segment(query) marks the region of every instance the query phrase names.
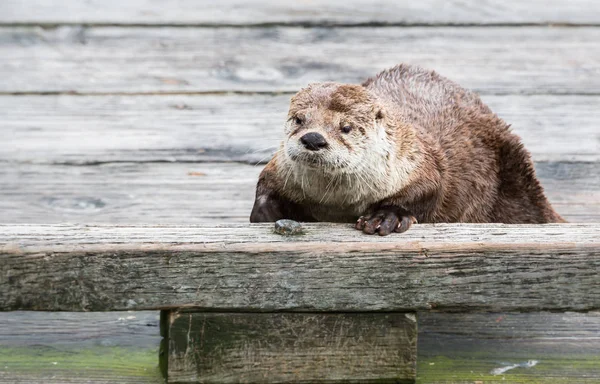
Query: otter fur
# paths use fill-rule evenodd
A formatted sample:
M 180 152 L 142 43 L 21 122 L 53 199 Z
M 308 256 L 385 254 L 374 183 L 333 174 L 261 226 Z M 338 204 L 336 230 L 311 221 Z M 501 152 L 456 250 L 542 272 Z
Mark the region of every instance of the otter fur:
M 433 72 L 403 64 L 381 72 L 361 85 L 341 84 L 329 82 L 311 84 L 292 97 L 285 129 L 286 138 L 259 178 L 250 222 L 271 222 L 283 218 L 302 221 L 356 222 L 356 228 L 368 234 L 386 235 L 407 230 L 414 223 L 542 223 L 565 222 L 549 203 L 537 178 L 530 155 L 508 125 L 488 108 L 476 94 Z

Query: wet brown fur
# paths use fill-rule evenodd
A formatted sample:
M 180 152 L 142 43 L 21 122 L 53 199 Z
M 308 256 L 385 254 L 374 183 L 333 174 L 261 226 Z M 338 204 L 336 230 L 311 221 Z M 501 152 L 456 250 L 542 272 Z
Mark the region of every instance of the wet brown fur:
M 328 132 L 330 137 L 342 143 L 351 152 L 356 149 L 336 127 L 341 124 L 350 122 L 363 135 L 372 128 L 374 121 L 384 125 L 386 134 L 395 147 L 386 157 L 390 168 L 383 170 L 391 175 L 398 171 L 395 167 L 415 166 L 399 186 L 389 186 L 392 192 L 365 207 L 355 204 L 352 209 L 341 202 L 330 202 L 321 205 L 313 198 L 307 198 L 297 183 L 286 183 L 281 156 L 276 155 L 260 175 L 251 221 L 273 221 L 283 217 L 305 221 L 319 221 L 319 209 L 329 212 L 322 217 L 336 221 L 349 221 L 388 207 L 399 210 L 398 216 L 412 215 L 421 223 L 458 222 L 485 223 L 547 223 L 564 221 L 551 207 L 536 176 L 529 153 L 506 123 L 492 112 L 477 95 L 432 72 L 406 65 L 400 65 L 382 72 L 360 85 L 345 85 L 329 83 L 311 85 L 292 98 L 289 115 L 293 117 L 305 110 L 313 111 L 310 117 L 320 126 L 334 126 Z M 334 214 L 336 209 L 348 213 L 337 220 Z M 290 135 L 302 133 L 297 130 Z

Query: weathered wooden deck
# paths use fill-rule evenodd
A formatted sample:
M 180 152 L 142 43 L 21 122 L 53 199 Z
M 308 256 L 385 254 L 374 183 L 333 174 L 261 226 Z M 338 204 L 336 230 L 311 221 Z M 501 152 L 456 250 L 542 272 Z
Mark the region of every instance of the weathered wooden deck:
M 425 66 L 481 93 L 483 99 L 521 135 L 533 155 L 540 178 L 557 210 L 573 223 L 600 223 L 600 9 L 596 1 L 430 1 L 408 2 L 355 0 L 292 2 L 227 0 L 218 2 L 185 0 L 153 1 L 2 0 L 0 10 L 0 224 L 231 224 L 247 222 L 256 177 L 278 141 L 290 94 L 308 82 L 326 80 L 356 82 L 400 61 Z M 419 314 L 418 382 L 597 382 L 600 375 L 600 315 L 572 313 Z M 157 312 L 62 313 L 0 312 L 0 382 L 161 382 L 157 359 L 159 339 Z M 491 370 L 538 359 L 536 367 L 517 367 L 494 377 Z
M 427 326 L 428 315 L 436 327 L 453 327 L 456 317 L 447 313 L 468 311 L 478 322 L 487 318 L 472 312 L 497 312 L 492 321 L 501 322 L 507 317 L 521 320 L 526 328 L 494 326 L 487 336 L 477 334 L 483 325 L 464 327 L 462 335 L 447 339 L 447 348 L 433 349 L 434 361 L 447 357 L 451 361 L 442 372 L 441 381 L 474 376 L 463 371 L 477 366 L 479 377 L 492 380 L 506 377 L 494 372 L 529 364 L 532 372 L 511 372 L 510 379 L 544 378 L 563 381 L 597 379 L 597 314 L 554 316 L 544 313 L 525 315 L 517 312 L 562 311 L 589 312 L 600 308 L 600 224 L 525 225 L 418 225 L 400 238 L 357 235 L 351 225 L 306 224 L 306 234 L 292 240 L 273 233 L 272 225 L 170 226 L 6 225 L 0 225 L 0 311 L 15 310 L 73 311 L 100 311 L 161 309 L 161 366 L 171 382 L 298 382 L 398 382 L 414 382 L 417 357 L 417 322 Z M 70 376 L 81 377 L 115 375 L 114 381 L 123 381 L 123 371 L 107 369 L 123 349 L 100 349 L 106 355 L 95 365 L 75 368 L 68 357 L 54 373 L 60 380 Z M 527 321 L 544 321 L 519 352 L 505 348 L 515 342 L 506 334 L 527 335 L 531 326 Z M 436 371 L 421 364 L 420 381 L 430 382 Z M 31 377 L 49 369 L 33 370 L 22 373 L 18 364 L 9 374 Z M 483 356 L 490 336 L 500 339 L 489 344 L 500 350 Z M 579 342 L 572 348 L 563 344 L 574 337 Z M 540 346 L 536 344 L 540 332 L 548 332 Z M 99 318 L 116 329 L 123 324 Z M 86 355 L 101 352 L 87 344 Z M 434 333 L 431 346 L 445 339 Z M 132 352 L 135 357 L 149 349 L 140 347 Z M 85 324 L 84 329 L 95 330 L 99 326 Z M 20 354 L 35 354 L 27 347 Z M 61 333 L 56 344 L 65 344 Z M 529 360 L 515 362 L 530 353 Z

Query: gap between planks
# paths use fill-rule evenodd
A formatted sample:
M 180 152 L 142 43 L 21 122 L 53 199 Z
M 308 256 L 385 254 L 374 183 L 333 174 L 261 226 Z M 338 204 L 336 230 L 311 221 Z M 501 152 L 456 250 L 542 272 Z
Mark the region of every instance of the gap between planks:
M 256 23 L 240 24 L 236 24 L 186 23 L 131 23 L 123 22 L 119 23 L 85 22 L 52 22 L 48 23 L 42 22 L 26 22 L 4 23 L 0 24 L 0 28 L 38 27 L 46 29 L 65 27 L 100 28 L 122 27 L 137 28 L 208 28 L 212 29 L 227 28 L 238 28 L 242 29 L 261 28 L 277 28 L 281 27 L 298 28 L 408 28 L 422 27 L 441 28 L 479 28 L 483 27 L 498 28 L 528 28 L 532 27 L 549 28 L 577 28 L 600 27 L 600 23 L 566 23 L 556 22 L 524 23 L 419 23 L 395 23 L 375 22 L 353 23 L 343 23 L 329 22 L 313 23 L 307 22 Z

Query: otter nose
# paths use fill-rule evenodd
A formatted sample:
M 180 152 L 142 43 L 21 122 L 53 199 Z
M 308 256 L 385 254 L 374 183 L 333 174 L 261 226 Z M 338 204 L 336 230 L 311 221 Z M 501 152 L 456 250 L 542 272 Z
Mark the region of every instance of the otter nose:
M 311 132 L 304 135 L 300 138 L 300 142 L 304 145 L 304 147 L 310 150 L 315 151 L 320 150 L 328 145 L 326 139 L 320 134 L 315 132 Z

